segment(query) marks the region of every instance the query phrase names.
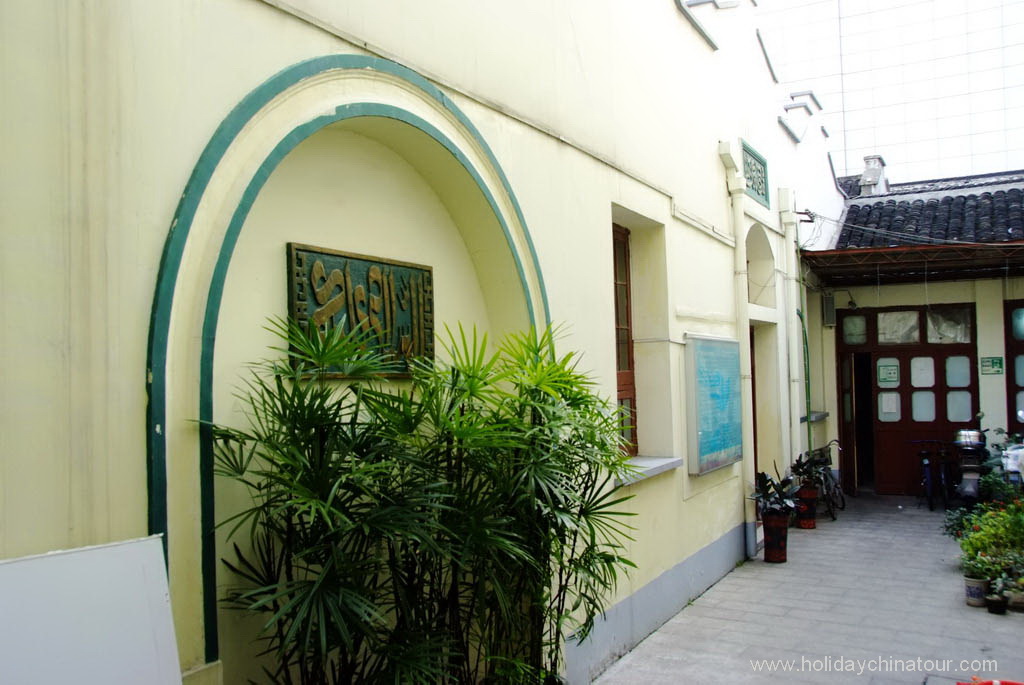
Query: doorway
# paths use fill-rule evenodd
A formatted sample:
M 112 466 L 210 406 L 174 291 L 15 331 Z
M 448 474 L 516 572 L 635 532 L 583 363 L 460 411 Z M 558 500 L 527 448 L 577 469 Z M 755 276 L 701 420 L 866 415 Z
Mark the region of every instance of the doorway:
M 872 489 L 879 494 L 917 494 L 921 477 L 915 440 L 951 440 L 958 429 L 975 427 L 978 407 L 978 387 L 973 304 L 933 306 L 913 306 L 843 311 L 837 337 L 840 395 L 842 405 L 841 438 L 844 449 L 843 479 L 847 490 Z
M 853 418 L 855 429 L 855 440 L 849 452 L 856 474 L 854 485 L 857 489 L 873 490 L 875 484 L 874 435 L 872 419 L 872 410 L 871 355 L 867 353 L 856 353 L 851 355 L 853 370 Z

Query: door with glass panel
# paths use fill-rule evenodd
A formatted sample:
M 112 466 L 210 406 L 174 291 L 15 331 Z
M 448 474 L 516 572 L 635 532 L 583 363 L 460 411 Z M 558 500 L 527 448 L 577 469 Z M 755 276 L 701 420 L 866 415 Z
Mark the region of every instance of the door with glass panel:
M 852 459 L 871 459 L 872 464 L 847 465 L 843 472 L 861 475 L 861 485 L 882 494 L 916 494 L 920 484 L 920 465 L 914 440 L 932 439 L 951 441 L 957 429 L 975 426 L 978 408 L 977 372 L 973 305 L 928 306 L 846 311 L 840 319 L 839 352 L 843 443 L 854 447 Z
M 1007 430 L 1012 433 L 1024 434 L 1024 300 L 1008 301 L 1005 306 L 1005 319 L 1004 328 L 1006 335 L 1005 345 L 1006 361 L 1005 377 L 1007 385 L 1008 415 Z

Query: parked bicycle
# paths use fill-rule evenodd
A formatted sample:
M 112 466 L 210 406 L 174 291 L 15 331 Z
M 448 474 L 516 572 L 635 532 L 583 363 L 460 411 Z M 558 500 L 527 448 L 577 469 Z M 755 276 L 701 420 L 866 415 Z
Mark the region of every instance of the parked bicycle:
M 837 511 L 845 509 L 846 503 L 845 496 L 832 468 L 832 448 L 835 447 L 841 457 L 842 447 L 837 440 L 832 440 L 825 445 L 811 451 L 811 460 L 814 467 L 815 478 L 819 489 L 819 498 L 825 506 L 825 510 L 834 521 L 837 517 Z
M 832 447 L 842 452 L 838 440 L 833 440 L 823 446 L 800 455 L 793 466 L 794 474 L 799 475 L 805 482 L 809 480 L 818 491 L 818 498 L 824 507 L 824 511 L 835 521 L 837 517 L 837 511 L 844 509 L 846 505 L 845 496 L 832 470 Z
M 921 469 L 921 495 L 925 500 L 930 511 L 934 510 L 935 505 L 938 501 L 942 502 L 943 508 L 948 508 L 950 502 L 955 481 L 952 471 L 952 454 L 949 443 L 941 440 L 928 439 L 910 441 L 911 444 L 919 445 L 918 455 Z

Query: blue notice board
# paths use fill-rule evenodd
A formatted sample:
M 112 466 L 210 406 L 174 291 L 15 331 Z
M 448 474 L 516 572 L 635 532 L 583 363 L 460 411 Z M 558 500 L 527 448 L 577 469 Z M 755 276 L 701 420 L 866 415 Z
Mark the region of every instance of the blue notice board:
M 689 474 L 700 475 L 742 460 L 742 415 L 739 343 L 734 340 L 686 336 L 686 383 L 687 393 Z

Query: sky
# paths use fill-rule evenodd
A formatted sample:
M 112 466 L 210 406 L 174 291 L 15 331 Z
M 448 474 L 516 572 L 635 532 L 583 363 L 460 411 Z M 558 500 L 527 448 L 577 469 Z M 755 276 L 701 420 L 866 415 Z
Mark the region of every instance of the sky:
M 890 182 L 903 182 L 1024 169 L 1024 0 L 758 0 L 766 46 L 774 69 L 781 83 L 792 91 L 812 89 L 822 105 L 837 175 L 851 175 L 863 172 L 865 155 L 882 154 Z

